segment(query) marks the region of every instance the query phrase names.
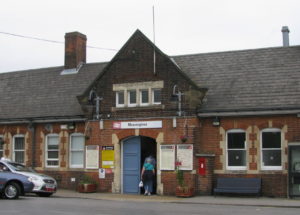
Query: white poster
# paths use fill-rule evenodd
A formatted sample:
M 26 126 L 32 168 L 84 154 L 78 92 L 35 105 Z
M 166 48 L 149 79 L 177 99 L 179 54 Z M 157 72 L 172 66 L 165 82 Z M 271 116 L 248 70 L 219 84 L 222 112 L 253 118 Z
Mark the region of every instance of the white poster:
M 161 145 L 160 148 L 160 170 L 174 170 L 175 168 L 175 145 Z
M 135 129 L 152 128 L 162 128 L 162 121 L 129 121 L 127 122 L 113 122 L 113 129 Z
M 104 179 L 105 177 L 105 169 L 104 168 L 100 168 L 99 171 L 99 177 L 100 179 Z
M 88 145 L 90 146 L 86 146 L 86 169 L 98 169 L 99 167 L 99 146 L 95 145 Z
M 191 144 L 180 144 L 178 145 L 177 146 L 177 161 L 181 162 L 181 165 L 179 167 L 180 170 L 192 170 L 193 168 L 193 145 Z

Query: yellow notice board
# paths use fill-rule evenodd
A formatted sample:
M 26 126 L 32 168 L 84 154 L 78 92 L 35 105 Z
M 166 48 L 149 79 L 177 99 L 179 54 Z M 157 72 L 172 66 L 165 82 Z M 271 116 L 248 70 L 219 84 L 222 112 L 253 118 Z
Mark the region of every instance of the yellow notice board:
M 102 168 L 114 168 L 114 146 L 102 146 L 101 156 L 102 160 L 101 162 L 102 164 Z

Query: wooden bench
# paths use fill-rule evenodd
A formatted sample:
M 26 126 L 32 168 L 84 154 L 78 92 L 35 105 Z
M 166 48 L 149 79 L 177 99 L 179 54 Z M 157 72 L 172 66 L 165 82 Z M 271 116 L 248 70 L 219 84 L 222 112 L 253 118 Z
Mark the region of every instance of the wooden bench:
M 221 193 L 242 194 L 255 194 L 260 197 L 261 191 L 261 179 L 259 178 L 218 178 L 217 181 L 217 185 L 214 189 L 214 194 L 216 197 L 216 194 Z

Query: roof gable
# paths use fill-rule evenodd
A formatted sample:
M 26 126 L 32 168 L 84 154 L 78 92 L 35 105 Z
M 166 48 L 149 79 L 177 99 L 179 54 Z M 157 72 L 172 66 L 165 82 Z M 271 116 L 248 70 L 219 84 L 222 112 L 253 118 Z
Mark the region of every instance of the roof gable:
M 103 70 L 91 83 L 86 89 L 83 93 L 82 95 L 87 95 L 99 80 L 109 69 L 116 61 L 121 61 L 132 60 L 139 61 L 142 63 L 152 53 L 152 57 L 153 56 L 155 50 L 156 55 L 160 55 L 164 57 L 168 62 L 174 65 L 174 66 L 181 75 L 195 88 L 199 90 L 207 90 L 204 88 L 202 88 L 187 75 L 187 73 L 182 72 L 180 68 L 169 56 L 165 54 L 154 44 L 138 29 L 137 29 L 127 41 L 119 51 L 106 66 Z M 132 50 L 132 45 L 129 49 L 129 46 L 133 44 L 138 43 L 138 41 L 143 41 L 143 42 L 147 47 L 149 51 L 149 47 L 154 50 L 151 52 L 145 52 L 145 46 L 141 47 L 140 48 L 137 44 Z M 147 56 L 141 56 L 142 53 L 146 53 Z M 152 66 L 152 70 L 154 73 L 154 70 Z M 153 63 L 153 58 L 152 61 Z

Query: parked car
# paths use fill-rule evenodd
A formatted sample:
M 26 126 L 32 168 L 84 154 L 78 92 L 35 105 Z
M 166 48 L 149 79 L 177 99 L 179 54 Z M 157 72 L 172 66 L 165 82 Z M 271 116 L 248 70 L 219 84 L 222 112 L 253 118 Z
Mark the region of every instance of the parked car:
M 35 193 L 39 196 L 44 197 L 48 197 L 55 193 L 57 189 L 57 184 L 56 180 L 52 177 L 42 174 L 40 174 L 36 172 L 31 168 L 29 168 L 19 163 L 13 162 L 9 160 L 5 159 L 1 159 L 0 161 L 0 165 L 1 163 L 6 166 L 9 170 L 11 172 L 30 177 L 34 185 L 34 189 L 30 192 Z
M 8 199 L 16 199 L 21 195 L 25 195 L 25 193 L 28 193 L 32 191 L 35 185 L 31 182 L 34 180 L 30 177 L 11 172 L 9 170 L 6 166 L 1 163 L 0 164 L 0 195 Z

